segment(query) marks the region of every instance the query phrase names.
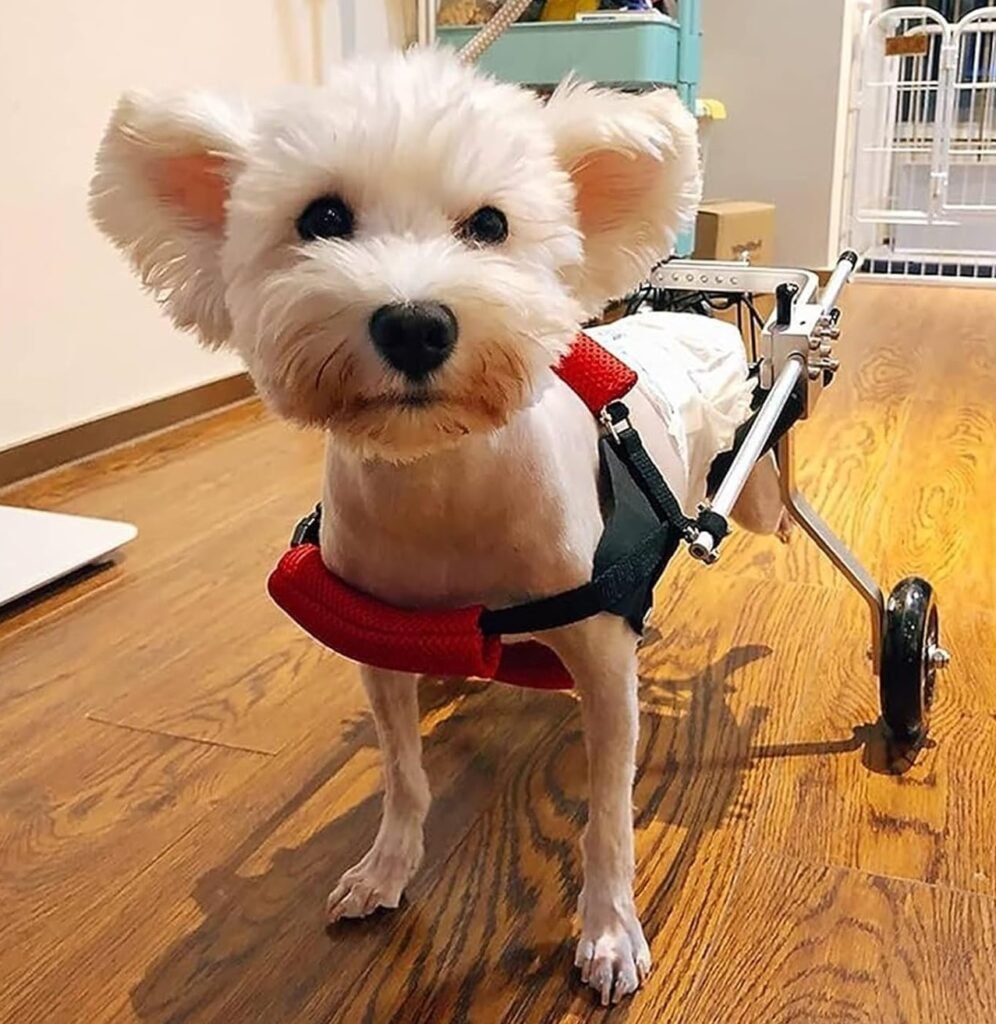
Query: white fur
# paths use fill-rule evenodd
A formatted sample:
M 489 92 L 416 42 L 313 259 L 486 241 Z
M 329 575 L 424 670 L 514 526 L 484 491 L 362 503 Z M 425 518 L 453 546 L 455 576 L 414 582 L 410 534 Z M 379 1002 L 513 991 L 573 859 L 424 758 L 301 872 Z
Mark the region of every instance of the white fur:
M 527 91 L 497 83 L 438 51 L 417 51 L 344 66 L 324 90 L 293 93 L 253 115 L 204 96 L 159 101 L 132 95 L 118 106 L 99 156 L 92 201 L 96 220 L 124 250 L 180 327 L 195 327 L 207 343 L 227 342 L 242 353 L 264 398 L 283 415 L 328 431 L 322 549 L 327 566 L 363 591 L 404 606 L 499 605 L 573 586 L 588 579 L 601 528 L 595 422 L 583 404 L 551 371 L 585 317 L 636 284 L 696 210 L 699 182 L 694 120 L 670 92 L 634 98 L 568 84 L 546 105 Z M 634 905 L 631 791 L 637 730 L 635 636 L 618 617 L 600 616 L 545 636 L 574 675 L 584 706 L 591 795 L 578 959 L 584 977 L 606 1002 L 635 990 L 650 964 Z M 382 826 L 369 854 L 345 875 L 329 899 L 329 920 L 395 905 L 420 858 L 429 793 L 421 763 L 414 678 L 367 668 L 363 674 L 384 754 L 386 788 Z M 445 302 L 457 315 L 459 338 L 454 353 L 432 378 L 427 405 L 405 405 L 406 381 L 377 356 L 366 329 L 371 313 L 386 302 Z M 355 213 L 355 234 L 348 240 L 301 242 L 294 221 L 311 200 L 328 192 L 344 197 Z M 454 227 L 483 204 L 502 208 L 511 227 L 507 242 L 490 248 L 467 245 Z M 754 522 L 767 527 L 778 492 L 771 473 L 752 483 Z M 219 177 L 225 185 L 222 215 L 195 215 L 192 196 L 217 193 Z M 653 452 L 655 423 L 649 404 L 633 396 L 633 417 Z

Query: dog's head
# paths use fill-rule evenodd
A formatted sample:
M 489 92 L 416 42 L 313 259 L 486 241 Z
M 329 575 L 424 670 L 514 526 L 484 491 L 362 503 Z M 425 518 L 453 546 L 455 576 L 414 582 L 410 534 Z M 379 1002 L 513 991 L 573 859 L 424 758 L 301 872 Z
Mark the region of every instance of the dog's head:
M 488 79 L 444 51 L 423 50 L 345 65 L 324 88 L 293 93 L 259 111 L 201 94 L 162 99 L 130 94 L 120 101 L 101 148 L 92 189 L 92 211 L 103 230 L 123 249 L 179 327 L 194 329 L 206 345 L 232 345 L 242 354 L 262 394 L 278 412 L 296 421 L 320 425 L 362 454 L 402 460 L 439 448 L 469 433 L 494 429 L 527 404 L 584 319 L 636 284 L 696 208 L 699 180 L 695 122 L 671 92 L 630 96 L 569 84 L 544 103 L 530 92 Z

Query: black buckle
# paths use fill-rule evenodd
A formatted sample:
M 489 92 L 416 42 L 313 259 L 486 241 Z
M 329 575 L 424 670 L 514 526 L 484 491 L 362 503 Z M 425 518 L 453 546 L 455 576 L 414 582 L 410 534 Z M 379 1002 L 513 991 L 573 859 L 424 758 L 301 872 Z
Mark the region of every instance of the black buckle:
M 320 544 L 321 503 L 318 503 L 312 512 L 298 522 L 293 532 L 290 544 L 291 548 L 306 544 Z

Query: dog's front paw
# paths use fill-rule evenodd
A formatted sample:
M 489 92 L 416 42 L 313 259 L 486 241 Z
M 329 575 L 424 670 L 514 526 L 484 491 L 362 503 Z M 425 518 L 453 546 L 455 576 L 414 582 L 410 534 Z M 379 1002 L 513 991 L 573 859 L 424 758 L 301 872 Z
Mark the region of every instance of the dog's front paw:
M 369 915 L 379 908 L 397 909 L 404 890 L 419 864 L 422 856 L 421 838 L 407 842 L 376 842 L 362 860 L 343 874 L 334 890 L 329 895 L 326 906 L 326 921 L 331 925 L 343 918 L 359 918 Z
M 577 949 L 575 963 L 581 970 L 582 981 L 599 993 L 603 1007 L 618 1002 L 624 997 L 636 991 L 649 972 L 651 964 L 650 951 L 634 909 L 623 911 L 610 907 L 598 912 L 588 904 L 583 915 L 582 933 Z

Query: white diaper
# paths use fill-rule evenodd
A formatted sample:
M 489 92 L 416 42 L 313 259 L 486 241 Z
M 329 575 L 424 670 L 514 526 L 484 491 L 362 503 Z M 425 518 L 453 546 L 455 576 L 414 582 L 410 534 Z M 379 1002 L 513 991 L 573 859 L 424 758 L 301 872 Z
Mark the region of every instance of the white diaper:
M 697 314 L 648 312 L 627 317 L 610 324 L 586 329 L 585 333 L 636 371 L 640 376 L 639 386 L 659 414 L 684 469 L 684 495 L 694 503 L 705 495 L 707 474 L 714 456 L 731 449 L 736 428 L 749 417 L 755 381 L 749 378 L 744 344 L 737 329 L 729 323 Z

